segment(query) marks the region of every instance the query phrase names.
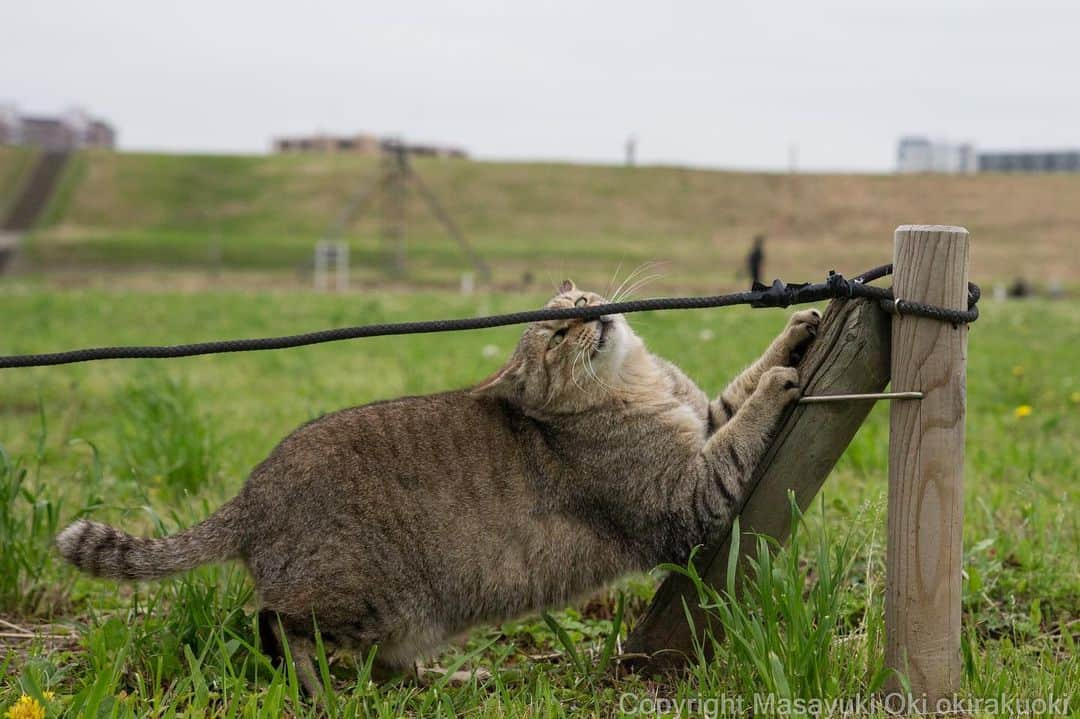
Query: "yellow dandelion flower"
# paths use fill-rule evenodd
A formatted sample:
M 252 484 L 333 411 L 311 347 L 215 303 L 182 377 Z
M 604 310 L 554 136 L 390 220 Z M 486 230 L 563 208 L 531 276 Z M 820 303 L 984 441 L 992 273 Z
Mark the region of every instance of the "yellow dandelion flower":
M 1080 404 L 1080 391 L 1075 391 L 1070 394 L 1069 398 L 1072 403 L 1076 404 Z
M 1024 367 L 1021 365 L 1017 365 L 1012 368 L 1012 374 L 1017 377 L 1020 377 L 1024 375 L 1025 371 Z
M 45 709 L 36 699 L 25 694 L 23 694 L 16 703 L 9 707 L 5 715 L 5 719 L 45 719 Z M 52 699 L 52 692 L 45 692 L 46 699 Z
M 1022 418 L 1027 417 L 1031 415 L 1033 411 L 1031 405 L 1021 405 L 1015 408 L 1014 413 L 1015 418 Z

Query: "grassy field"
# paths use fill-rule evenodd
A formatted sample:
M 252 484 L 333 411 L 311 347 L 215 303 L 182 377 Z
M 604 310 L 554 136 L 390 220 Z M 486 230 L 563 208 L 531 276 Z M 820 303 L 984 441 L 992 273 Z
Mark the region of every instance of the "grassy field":
M 832 266 L 862 270 L 891 260 L 891 231 L 901 223 L 965 224 L 974 235 L 973 274 L 988 285 L 1021 275 L 1039 283 L 1057 280 L 1075 288 L 1079 275 L 1080 175 L 796 175 L 708 171 L 659 167 L 635 168 L 549 164 L 500 163 L 426 159 L 414 164 L 482 255 L 494 266 L 497 286 L 518 289 L 529 272 L 538 284 L 558 280 L 569 260 L 581 281 L 605 282 L 618 262 L 629 268 L 653 259 L 669 263 L 661 287 L 728 288 L 746 283 L 735 275 L 755 233 L 769 235 L 767 274 L 793 281 L 817 280 Z M 199 271 L 275 272 L 289 279 L 309 263 L 312 246 L 341 211 L 348 198 L 376 175 L 377 159 L 335 156 L 187 156 L 84 152 L 74 159 L 29 248 L 39 268 L 76 267 L 84 282 L 102 272 L 167 267 Z M 411 281 L 430 286 L 454 286 L 469 265 L 412 193 L 406 209 Z M 386 282 L 382 270 L 386 249 L 380 237 L 383 210 L 376 201 L 346 232 L 359 282 Z M 0 154 L 0 175 L 17 161 L 11 150 Z
M 514 345 L 517 328 L 481 332 L 366 340 L 289 351 L 153 362 L 119 362 L 0 372 L 0 619 L 0 712 L 41 701 L 50 716 L 308 716 L 317 712 L 298 700 L 295 679 L 270 668 L 253 646 L 253 597 L 243 570 L 230 566 L 208 567 L 161 583 L 124 587 L 82 576 L 61 563 L 49 545 L 55 529 L 84 514 L 146 533 L 174 531 L 203 517 L 237 490 L 249 470 L 295 425 L 329 410 L 383 398 L 468 385 L 495 368 Z M 752 588 L 741 612 L 715 593 L 707 599 L 729 630 L 714 659 L 698 662 L 687 676 L 662 681 L 614 672 L 603 662 L 606 637 L 624 632 L 641 614 L 657 578 L 633 577 L 584 603 L 552 614 L 560 632 L 537 617 L 473 632 L 467 643 L 438 659 L 441 667 L 480 666 L 492 673 L 463 686 L 371 686 L 364 658 L 334 657 L 327 664 L 328 716 L 601 716 L 681 705 L 688 716 L 708 698 L 741 697 L 751 706 L 753 692 L 770 691 L 781 697 L 847 697 L 873 691 L 881 682 L 884 514 L 888 410 L 879 406 L 855 439 L 787 551 L 764 573 L 773 582 Z M 1080 537 L 1076 509 L 1080 495 L 1080 378 L 1074 352 L 1080 344 L 1080 308 L 1073 302 L 986 303 L 970 335 L 964 561 L 964 697 L 1072 697 L 1080 683 Z M 287 292 L 195 294 L 93 290 L 61 292 L 31 281 L 0 288 L 4 317 L 0 353 L 47 351 L 94 344 L 161 343 L 296 332 L 328 326 L 491 312 L 538 304 L 541 297 L 426 294 L 332 297 Z M 741 309 L 637 315 L 631 321 L 654 350 L 678 363 L 707 390 L 715 393 L 785 322 L 783 312 Z M 76 192 L 69 217 L 89 217 L 88 200 Z M 40 238 L 42 247 L 74 230 L 63 223 Z M 237 180 L 235 202 L 260 194 Z M 156 218 L 148 207 L 145 231 L 177 217 Z M 619 597 L 625 598 L 625 622 L 613 621 Z M 254 160 L 222 160 L 222 167 L 245 167 Z M 734 642 L 761 630 L 761 642 Z M 616 178 L 620 169 L 588 171 Z

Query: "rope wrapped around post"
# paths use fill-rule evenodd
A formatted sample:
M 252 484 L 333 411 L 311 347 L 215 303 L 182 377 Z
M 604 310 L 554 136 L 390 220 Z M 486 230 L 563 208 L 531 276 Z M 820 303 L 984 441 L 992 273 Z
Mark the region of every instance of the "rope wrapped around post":
M 957 325 L 974 322 L 978 317 L 977 303 L 981 295 L 980 287 L 970 282 L 968 286 L 968 310 L 956 310 L 918 303 L 903 301 L 894 297 L 891 289 L 872 286 L 867 283 L 892 273 L 892 265 L 888 264 L 872 269 L 849 280 L 839 273 L 831 270 L 824 283 L 788 285 L 778 279 L 770 286 L 755 283 L 753 291 L 758 293 L 758 297 L 750 303 L 752 307 L 783 307 L 828 299 L 853 299 L 859 297 L 877 300 L 885 311 L 891 314 L 904 314 L 925 317 Z M 902 301 L 902 309 L 897 308 Z

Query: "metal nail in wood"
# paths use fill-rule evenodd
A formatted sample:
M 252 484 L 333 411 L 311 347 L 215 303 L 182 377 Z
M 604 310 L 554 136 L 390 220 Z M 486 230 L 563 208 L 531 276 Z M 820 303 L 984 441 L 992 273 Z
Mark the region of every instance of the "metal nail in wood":
M 922 392 L 888 392 L 884 393 L 845 394 L 810 396 L 802 397 L 797 404 L 810 404 L 834 402 L 855 401 L 900 400 L 921 400 L 924 396 Z

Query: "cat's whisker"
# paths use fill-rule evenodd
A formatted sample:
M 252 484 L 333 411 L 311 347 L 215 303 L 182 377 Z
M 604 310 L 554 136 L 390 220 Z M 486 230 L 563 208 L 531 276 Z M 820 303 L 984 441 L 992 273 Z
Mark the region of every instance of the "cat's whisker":
M 658 272 L 641 278 L 634 282 L 620 297 L 618 301 L 632 298 L 633 294 L 651 282 L 652 282 L 664 276 Z
M 654 274 L 642 277 L 637 280 L 631 285 L 626 288 L 621 294 L 618 301 L 622 302 L 632 300 L 637 292 L 645 286 L 659 278 L 664 276 L 660 274 Z
M 608 283 L 604 296 L 606 297 L 610 297 L 612 293 L 612 290 L 617 280 L 618 274 L 621 270 L 623 262 L 620 260 Z
M 579 391 L 583 394 L 587 393 L 585 389 L 577 380 L 576 371 L 576 367 L 579 360 L 583 360 L 585 347 L 581 347 L 572 362 L 570 372 L 572 381 Z M 587 372 L 584 361 L 582 361 L 582 365 L 583 371 Z
M 589 365 L 591 372 L 592 376 L 597 383 L 601 387 L 610 393 L 615 393 L 616 389 L 601 379 L 596 371 L 595 367 L 591 363 L 590 359 Z
M 602 383 L 599 379 L 595 371 L 595 368 L 593 368 L 589 359 L 586 359 L 584 364 L 587 375 L 594 381 L 598 384 L 602 385 Z
M 594 380 L 603 388 L 611 392 L 615 392 L 614 388 L 609 385 L 602 380 L 596 370 L 595 367 L 592 363 L 592 358 L 591 354 L 586 356 L 586 368 Z
M 586 390 L 580 383 L 575 372 L 576 368 L 576 359 L 575 362 L 571 369 L 571 379 L 576 388 L 583 394 L 587 394 Z M 585 368 L 584 363 L 582 363 L 583 371 L 588 372 Z
M 610 296 L 613 297 L 619 297 L 623 295 L 623 291 L 627 285 L 633 282 L 641 273 L 649 271 L 654 263 L 654 261 L 649 261 L 640 265 L 630 272 L 615 289 Z
M 587 351 L 583 351 L 583 367 L 587 377 L 594 381 L 598 385 L 603 388 L 607 388 L 605 384 L 600 379 L 591 363 L 591 354 Z
M 670 260 L 653 259 L 646 262 L 637 268 L 637 271 L 626 279 L 631 280 L 645 272 L 656 271 L 662 271 L 671 264 Z
M 628 275 L 616 289 L 612 296 L 616 298 L 620 297 L 623 290 L 627 283 L 631 282 L 641 273 L 645 271 L 651 270 L 653 265 L 657 264 L 657 261 L 651 260 L 640 265 L 631 272 Z M 614 298 L 612 301 L 617 301 Z

